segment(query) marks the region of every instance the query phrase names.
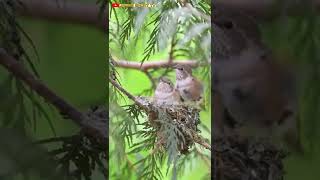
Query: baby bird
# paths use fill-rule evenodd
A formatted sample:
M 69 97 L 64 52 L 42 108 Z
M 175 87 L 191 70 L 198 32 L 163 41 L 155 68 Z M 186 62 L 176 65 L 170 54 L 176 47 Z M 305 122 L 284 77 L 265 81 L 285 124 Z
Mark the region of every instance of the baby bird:
M 192 76 L 192 70 L 190 66 L 186 65 L 177 65 L 173 67 L 176 69 L 176 88 L 179 92 L 181 97 L 182 97 L 183 101 L 200 102 L 198 101 L 202 100 L 203 89 L 203 85 L 202 84 L 199 80 Z
M 181 102 L 181 98 L 179 93 L 180 92 L 175 89 L 173 84 L 169 79 L 165 77 L 161 77 L 156 89 L 155 94 L 153 100 L 155 104 L 162 105 L 176 105 L 180 103 Z

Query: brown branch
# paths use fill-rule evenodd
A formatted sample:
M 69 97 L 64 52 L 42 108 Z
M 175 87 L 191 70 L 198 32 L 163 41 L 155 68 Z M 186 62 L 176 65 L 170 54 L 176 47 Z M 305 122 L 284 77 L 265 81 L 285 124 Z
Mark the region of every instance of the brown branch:
M 156 89 L 156 84 L 155 80 L 152 76 L 151 73 L 146 70 L 145 72 L 144 70 L 144 72 L 150 81 L 152 86 L 152 89 Z
M 96 137 L 98 133 L 98 138 L 104 139 L 108 138 L 107 134 L 103 128 L 99 127 L 95 127 L 97 124 L 90 124 L 92 121 L 88 119 L 88 117 L 79 111 L 74 107 L 63 99 L 57 95 L 38 79 L 33 75 L 22 65 L 20 61 L 18 61 L 9 55 L 7 53 L 4 49 L 0 48 L 0 64 L 4 67 L 16 77 L 22 81 L 38 94 L 40 96 L 44 98 L 48 103 L 52 104 L 55 108 L 59 110 L 61 114 L 65 115 L 69 118 L 75 123 L 86 130 L 86 132 Z M 102 125 L 99 122 L 98 125 Z
M 211 152 L 211 145 L 203 140 L 201 139 L 195 139 L 195 142 L 200 145 L 204 147 L 206 149 L 210 150 Z M 199 136 L 198 134 L 197 136 Z
M 100 19 L 98 16 L 100 8 L 98 4 L 92 3 L 87 3 L 65 0 L 57 0 L 59 1 L 53 0 L 20 0 L 23 5 L 18 5 L 18 12 L 23 16 L 34 18 L 49 20 L 54 21 L 72 23 L 79 24 L 83 24 L 96 27 L 105 31 L 107 30 L 108 26 L 106 18 L 106 9 L 103 15 Z
M 145 71 L 151 69 L 168 68 L 174 66 L 172 65 L 180 64 L 189 65 L 192 67 L 197 67 L 205 64 L 200 64 L 199 61 L 193 60 L 175 61 L 171 63 L 167 60 L 154 61 L 144 62 L 141 66 L 141 63 L 136 61 L 119 60 L 115 60 L 114 62 L 113 60 L 114 66 L 123 68 L 140 70 Z
M 134 101 L 135 104 L 147 111 L 148 111 L 148 108 L 137 99 L 139 98 L 137 98 L 131 94 L 126 90 L 122 87 L 121 87 L 119 83 L 118 83 L 113 79 L 109 77 L 109 82 L 122 93 L 127 96 L 127 97 L 133 101 Z
M 190 131 L 192 135 L 194 142 L 198 144 L 211 151 L 211 145 L 205 141 L 203 137 L 198 134 L 194 131 L 192 131 L 194 130 Z

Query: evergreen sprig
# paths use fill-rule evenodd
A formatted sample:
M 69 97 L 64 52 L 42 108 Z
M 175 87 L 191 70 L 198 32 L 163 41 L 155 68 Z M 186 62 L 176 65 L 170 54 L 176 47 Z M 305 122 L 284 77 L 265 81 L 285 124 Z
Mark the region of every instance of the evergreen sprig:
M 42 101 L 34 92 L 19 80 L 14 78 L 11 74 L 0 83 L 4 91 L 2 94 L 6 94 L 5 101 L 0 102 L 0 107 L 11 107 L 5 111 L 0 109 L 4 116 L 4 121 L 3 126 L 8 127 L 12 127 L 18 129 L 22 132 L 26 133 L 28 125 L 33 127 L 36 131 L 36 119 L 43 118 L 47 120 L 53 133 L 55 134 L 54 126 L 46 111 Z M 17 6 L 25 6 L 18 0 L 4 0 L 0 2 L 0 47 L 5 49 L 7 53 L 31 69 L 34 75 L 39 76 L 34 63 L 31 58 L 27 53 L 23 44 L 23 40 L 26 40 L 34 51 L 36 59 L 40 60 L 35 46 L 33 42 L 17 21 Z M 31 109 L 29 108 L 32 103 Z

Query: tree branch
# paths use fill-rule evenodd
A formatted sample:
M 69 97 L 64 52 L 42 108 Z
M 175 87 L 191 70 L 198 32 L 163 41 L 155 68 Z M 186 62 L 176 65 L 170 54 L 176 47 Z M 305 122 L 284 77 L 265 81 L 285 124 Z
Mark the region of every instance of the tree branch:
M 142 65 L 141 62 L 134 61 L 120 60 L 115 60 L 114 62 L 113 60 L 114 66 L 123 68 L 140 70 L 145 71 L 151 69 L 167 68 L 177 64 L 190 65 L 191 67 L 195 67 L 202 66 L 205 64 L 202 64 L 198 61 L 194 60 L 190 60 L 178 61 L 171 62 L 167 60 L 154 61 L 144 62 Z
M 155 80 L 152 76 L 150 72 L 146 71 L 144 71 L 144 72 L 150 81 L 152 86 L 151 87 L 152 89 L 156 89 L 156 84 Z
M 86 3 L 66 0 L 64 1 L 58 0 L 60 1 L 50 0 L 19 0 L 23 5 L 18 5 L 18 13 L 24 16 L 34 18 L 49 20 L 54 21 L 71 23 L 78 24 L 83 24 L 96 27 L 105 31 L 107 30 L 108 26 L 106 18 L 106 10 L 104 11 L 103 16 L 99 19 L 99 12 L 100 8 L 99 5 L 91 3 Z
M 40 96 L 44 98 L 48 103 L 52 104 L 55 108 L 59 110 L 61 114 L 65 115 L 78 125 L 83 128 L 86 132 L 92 136 L 97 137 L 103 139 L 108 139 L 108 134 L 106 131 L 106 122 L 94 122 L 85 115 L 79 111 L 74 107 L 63 99 L 57 95 L 38 79 L 33 75 L 22 65 L 20 61 L 18 61 L 9 55 L 7 53 L 3 48 L 0 48 L 0 64 L 4 67 L 16 77 L 22 81 L 38 94 Z M 105 124 L 105 128 L 97 127 L 103 125 L 101 124 Z
M 192 137 L 193 135 L 194 142 L 196 142 L 198 144 L 211 151 L 211 145 L 204 140 L 204 138 L 195 132 L 193 131 L 191 131 Z
M 117 83 L 115 80 L 110 77 L 109 78 L 110 83 L 122 93 L 128 97 L 130 99 L 136 104 L 140 107 L 143 108 L 143 109 L 148 111 L 148 107 L 147 109 L 146 105 L 142 104 L 136 97 L 131 94 Z

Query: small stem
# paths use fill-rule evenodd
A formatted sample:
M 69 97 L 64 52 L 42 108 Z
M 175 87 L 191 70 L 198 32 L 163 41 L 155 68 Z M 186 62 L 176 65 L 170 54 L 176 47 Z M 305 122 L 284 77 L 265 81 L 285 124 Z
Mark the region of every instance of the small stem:
M 194 142 L 196 142 L 198 144 L 211 151 L 211 145 L 209 143 L 205 142 L 204 138 L 202 137 L 192 130 L 191 131 L 192 136 L 194 140 Z
M 144 62 L 141 66 L 141 62 L 136 61 L 120 60 L 114 60 L 113 62 L 115 67 L 119 67 L 129 69 L 133 69 L 145 71 L 151 69 L 168 68 L 178 64 L 184 65 L 188 65 L 192 67 L 195 67 L 209 65 L 207 64 L 202 64 L 195 60 L 182 60 L 176 61 L 173 63 L 169 63 L 169 61 L 167 60 L 154 61 Z
M 109 79 L 110 83 L 122 93 L 128 97 L 130 99 L 136 103 L 134 104 L 136 104 L 145 110 L 148 110 L 147 107 L 142 104 L 140 104 L 142 103 L 138 101 L 136 97 L 131 94 L 117 83 L 115 80 L 109 77 Z
M 149 79 L 152 85 L 152 89 L 156 89 L 156 83 L 150 72 L 146 71 L 144 71 L 144 72 Z
M 173 58 L 174 48 L 176 44 L 174 36 L 171 41 L 171 45 L 169 55 L 168 64 L 172 64 L 173 60 L 174 56 Z

